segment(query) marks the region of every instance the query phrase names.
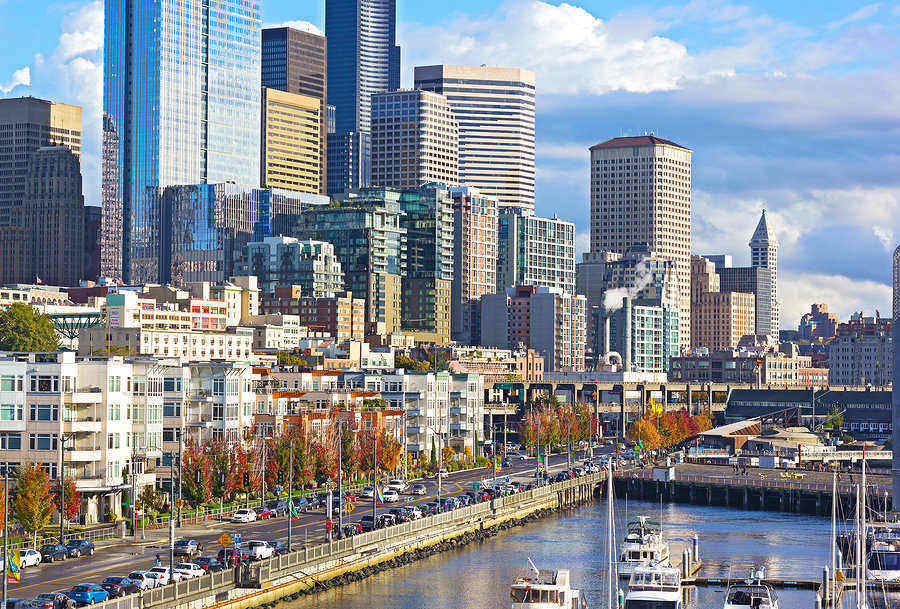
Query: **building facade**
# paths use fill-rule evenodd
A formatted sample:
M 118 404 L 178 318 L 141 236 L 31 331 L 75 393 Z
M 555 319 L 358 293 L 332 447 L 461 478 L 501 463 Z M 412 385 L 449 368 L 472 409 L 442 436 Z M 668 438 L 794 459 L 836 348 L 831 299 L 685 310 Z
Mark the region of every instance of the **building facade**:
M 859 386 L 870 385 L 883 387 L 892 384 L 893 374 L 894 348 L 892 328 L 893 324 L 892 319 L 865 316 L 861 313 L 854 313 L 848 322 L 839 325 L 836 336 L 829 345 L 828 365 L 830 370 L 830 377 L 833 384 Z
M 669 379 L 678 382 L 685 381 L 707 383 L 734 383 L 749 384 L 756 387 L 779 387 L 784 388 L 807 387 L 827 387 L 829 383 L 829 369 L 814 367 L 810 357 L 771 351 L 763 352 L 740 349 L 727 349 L 711 351 L 706 349 L 695 349 L 690 353 L 672 358 Z
M 372 95 L 371 125 L 372 151 L 372 185 L 395 188 L 415 188 L 430 182 L 437 182 L 454 187 L 459 183 L 458 160 L 458 124 L 444 96 L 432 92 L 416 90 L 402 90 Z
M 772 274 L 770 269 L 762 267 L 741 267 L 723 266 L 716 261 L 716 272 L 719 277 L 720 291 L 725 292 L 736 292 L 754 294 L 755 324 L 754 333 L 758 336 L 772 337 L 778 334 L 777 327 L 773 326 L 772 295 L 771 289 L 772 281 Z M 727 260 L 724 264 L 731 264 Z
M 691 348 L 702 347 L 712 350 L 717 350 L 737 347 L 742 337 L 755 334 L 755 294 L 721 291 L 719 278 L 714 263 L 700 256 L 694 255 L 691 260 Z
M 264 87 L 262 91 L 261 106 L 262 116 L 260 157 L 261 161 L 260 182 L 263 188 L 277 188 L 324 195 L 325 175 L 325 159 L 323 152 L 325 136 L 322 132 L 323 124 L 321 115 L 322 100 L 314 97 L 290 93 Z
M 342 132 L 327 134 L 327 195 L 336 196 L 349 191 L 371 186 L 371 135 L 367 132 Z
M 261 302 L 261 309 L 263 313 L 296 315 L 301 325 L 309 328 L 310 332 L 322 333 L 339 341 L 350 340 L 364 340 L 365 334 L 366 300 L 361 298 L 355 298 L 351 292 L 338 292 L 331 296 L 307 296 L 299 286 L 280 286 L 275 288 L 273 294 L 264 296 Z
M 666 304 L 659 299 L 625 297 L 622 302 L 622 306 L 607 313 L 604 323 L 598 329 L 598 335 L 603 343 L 604 354 L 617 353 L 621 356 L 623 372 L 655 373 L 666 373 L 669 369 L 671 359 L 680 354 L 680 310 L 675 306 Z
M 590 148 L 591 184 L 591 252 L 611 251 L 624 254 L 633 244 L 646 244 L 661 257 L 676 262 L 679 291 L 680 344 L 690 344 L 691 177 L 692 167 L 692 151 L 673 142 L 651 135 L 647 136 L 613 138 Z
M 30 218 L 44 210 L 50 211 L 53 207 L 62 206 L 55 214 L 72 214 L 76 199 L 82 195 L 79 182 L 78 193 L 74 192 L 74 172 L 78 172 L 80 183 L 80 165 L 82 114 L 80 107 L 34 98 L 0 99 L 0 172 L 3 176 L 0 186 L 0 284 L 35 282 L 35 271 L 32 258 L 37 255 L 45 259 L 43 253 L 33 248 L 53 250 L 56 246 L 55 239 L 46 240 L 52 236 L 39 228 L 34 233 L 26 221 L 26 209 L 32 204 Z M 73 155 L 67 162 L 62 152 L 37 151 L 47 147 L 64 147 Z M 57 178 L 63 180 L 65 184 L 56 183 Z
M 451 288 L 451 335 L 453 340 L 461 344 L 477 344 L 480 334 L 480 299 L 482 295 L 495 293 L 497 284 L 498 226 L 498 204 L 495 198 L 482 195 L 475 188 L 459 187 L 450 190 L 453 200 L 453 280 Z
M 575 258 L 575 223 L 563 221 L 557 217 L 549 218 L 538 217 L 520 208 L 501 207 L 498 220 L 497 292 L 518 285 L 541 285 L 549 287 L 557 287 L 570 294 L 574 294 L 576 289 Z
M 102 187 L 102 195 L 121 199 L 103 201 L 104 213 L 117 214 L 121 208 L 123 278 L 130 283 L 159 282 L 163 277 L 159 264 L 162 215 L 158 190 L 169 186 L 227 182 L 258 186 L 260 161 L 261 29 L 261 2 L 257 0 L 164 0 L 142 4 L 127 0 L 106 0 L 104 14 L 103 179 L 111 183 Z M 106 240 L 104 247 L 117 247 Z
M 327 49 L 325 37 L 318 34 L 289 27 L 279 27 L 262 29 L 262 51 L 261 70 L 262 86 L 268 88 L 313 98 L 319 101 L 319 111 L 320 125 L 318 129 L 319 136 L 320 182 L 315 192 L 325 195 L 327 184 L 326 167 L 327 149 L 327 69 L 326 65 Z
M 312 240 L 301 241 L 292 237 L 277 236 L 246 244 L 239 262 L 235 264 L 237 273 L 241 275 L 252 275 L 259 278 L 259 288 L 264 296 L 272 296 L 278 286 L 294 286 L 299 288 L 304 295 L 315 297 L 331 297 L 344 290 L 344 277 L 341 265 L 334 252 L 334 246 L 330 243 Z
M 799 337 L 804 340 L 827 340 L 833 338 L 837 332 L 838 321 L 837 316 L 829 312 L 827 304 L 821 303 L 811 304 L 809 313 L 803 315 L 800 320 L 798 327 Z
M 469 66 L 434 65 L 414 68 L 414 88 L 442 94 L 446 99 L 459 125 L 459 181 L 497 199 L 500 205 L 534 210 L 535 160 L 535 73 L 523 69 Z
M 749 243 L 751 251 L 751 267 L 768 269 L 770 276 L 770 324 L 767 333 L 757 328 L 757 334 L 764 334 L 777 339 L 780 323 L 780 319 L 777 287 L 778 273 L 777 275 L 778 242 L 776 236 L 767 219 L 765 209 L 762 209 L 761 217 Z

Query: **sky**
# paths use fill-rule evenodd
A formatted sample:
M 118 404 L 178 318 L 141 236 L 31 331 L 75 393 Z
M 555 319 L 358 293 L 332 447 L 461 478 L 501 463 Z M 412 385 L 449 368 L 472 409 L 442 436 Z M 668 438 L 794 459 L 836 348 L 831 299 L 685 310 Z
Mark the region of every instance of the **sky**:
M 540 215 L 556 214 L 577 224 L 579 252 L 587 248 L 589 230 L 588 147 L 612 137 L 652 132 L 694 150 L 692 251 L 699 254 L 731 253 L 737 264 L 749 264 L 749 240 L 762 209 L 766 209 L 780 242 L 779 279 L 782 327 L 793 328 L 812 302 L 825 302 L 843 319 L 856 310 L 891 312 L 891 253 L 900 235 L 900 103 L 900 2 L 773 0 L 742 3 L 725 0 L 573 0 L 569 3 L 535 0 L 398 0 L 398 37 L 403 51 L 403 85 L 411 85 L 413 66 L 437 63 L 482 64 L 533 69 L 537 77 L 536 209 Z M 84 185 L 86 202 L 97 204 L 99 197 L 98 168 L 103 6 L 101 0 L 0 0 L 0 37 L 7 41 L 0 62 L 0 95 L 33 95 L 84 106 Z M 324 1 L 262 0 L 265 25 L 297 22 L 323 28 Z

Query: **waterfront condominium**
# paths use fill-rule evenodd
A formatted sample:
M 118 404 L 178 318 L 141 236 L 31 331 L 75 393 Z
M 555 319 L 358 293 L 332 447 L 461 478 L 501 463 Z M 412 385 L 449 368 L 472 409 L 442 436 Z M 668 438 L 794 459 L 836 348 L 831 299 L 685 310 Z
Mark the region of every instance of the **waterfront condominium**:
M 524 69 L 468 66 L 435 65 L 415 68 L 414 75 L 415 88 L 439 93 L 445 96 L 459 124 L 459 183 L 477 187 L 482 194 L 496 198 L 500 205 L 533 209 L 535 176 L 535 77 L 533 72 Z
M 105 240 L 104 248 L 122 247 L 122 277 L 129 283 L 155 282 L 160 280 L 160 187 L 225 182 L 255 187 L 259 184 L 260 151 L 261 41 L 261 0 L 159 0 L 152 2 L 105 0 L 103 154 L 103 208 L 111 221 L 121 221 L 122 243 Z M 104 235 L 117 235 L 116 227 L 106 225 Z
M 324 121 L 322 115 L 324 106 L 321 100 L 311 96 L 284 92 L 280 90 L 262 87 L 261 164 L 261 185 L 265 188 L 279 188 L 323 195 L 325 164 L 322 149 Z
M 438 182 L 448 186 L 456 186 L 458 182 L 458 125 L 443 95 L 431 92 L 416 90 L 403 90 L 372 95 L 372 182 L 375 186 L 398 188 L 415 188 L 430 182 Z
M 326 40 L 323 35 L 290 27 L 278 27 L 262 29 L 262 61 L 261 70 L 263 87 L 315 98 L 320 103 L 319 116 L 321 122 L 319 146 L 322 163 L 318 193 L 324 195 L 326 188 L 325 160 L 326 156 L 327 111 L 326 100 L 327 93 Z
M 682 346 L 690 344 L 691 173 L 692 167 L 692 151 L 668 140 L 649 135 L 634 137 L 622 137 L 611 139 L 590 148 L 591 218 L 591 253 L 607 251 L 623 254 L 634 244 L 645 244 L 660 257 L 676 261 L 679 291 L 679 326 Z

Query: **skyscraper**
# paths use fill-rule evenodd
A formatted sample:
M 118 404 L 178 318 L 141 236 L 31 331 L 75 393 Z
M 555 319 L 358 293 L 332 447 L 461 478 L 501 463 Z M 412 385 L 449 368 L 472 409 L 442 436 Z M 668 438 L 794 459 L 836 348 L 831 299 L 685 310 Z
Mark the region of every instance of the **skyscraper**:
M 466 66 L 435 65 L 414 68 L 415 88 L 439 93 L 445 96 L 459 124 L 459 165 L 460 183 L 477 188 L 482 194 L 496 198 L 501 206 L 519 207 L 534 210 L 535 102 L 535 77 L 533 72 L 524 69 Z
M 324 106 L 321 100 L 307 95 L 288 93 L 280 90 L 263 87 L 262 94 L 261 161 L 261 185 L 265 188 L 279 188 L 323 195 L 325 160 L 322 155 L 324 122 L 321 113 Z
M 325 165 L 327 138 L 327 73 L 326 64 L 327 48 L 325 36 L 289 27 L 262 29 L 262 63 L 261 70 L 263 86 L 291 93 L 312 97 L 318 100 L 320 104 L 321 134 L 319 143 L 322 162 L 321 182 L 318 193 L 323 195 L 326 191 L 326 182 Z
M 536 285 L 561 288 L 567 294 L 575 294 L 576 283 L 575 264 L 575 224 L 564 221 L 555 216 L 551 218 L 539 217 L 521 208 L 500 207 L 498 229 L 497 292 L 501 293 L 507 288 L 523 285 Z
M 80 156 L 82 123 L 80 107 L 35 98 L 27 97 L 0 100 L 0 175 L 4 176 L 0 182 L 0 283 L 34 282 L 35 278 L 30 263 L 29 242 L 25 217 L 29 189 L 44 188 L 39 184 L 35 184 L 32 163 L 39 149 L 46 147 L 63 146 L 73 153 L 76 164 Z M 44 185 L 53 188 L 49 182 Z M 45 243 L 48 248 L 52 243 Z
M 893 272 L 892 291 L 892 315 L 895 320 L 900 316 L 900 245 L 894 250 L 893 257 L 893 264 L 892 268 Z
M 673 142 L 650 135 L 646 136 L 614 138 L 591 147 L 591 252 L 611 251 L 623 254 L 633 244 L 645 244 L 661 257 L 676 262 L 679 291 L 679 327 L 682 345 L 690 345 L 691 175 L 692 167 L 692 151 Z
M 261 0 L 158 0 L 154 2 L 133 2 L 129 0 L 105 0 L 103 159 L 111 165 L 104 168 L 103 177 L 115 184 L 103 185 L 103 196 L 121 199 L 122 249 L 122 275 L 128 282 L 154 282 L 160 278 L 160 189 L 168 186 L 229 182 L 255 187 L 259 184 L 261 66 Z M 104 213 L 116 214 L 120 202 L 103 200 Z
M 371 138 L 368 132 L 343 132 L 341 133 L 328 133 L 327 138 L 327 195 L 332 196 L 369 186 L 371 182 Z
M 720 290 L 720 279 L 714 263 L 700 256 L 693 255 L 691 261 L 691 348 L 703 347 L 713 350 L 736 348 L 743 336 L 755 334 L 755 294 Z
M 443 95 L 417 90 L 403 90 L 372 95 L 372 183 L 377 186 L 396 188 L 415 188 L 430 182 L 439 182 L 449 186 L 458 186 L 458 125 Z
M 770 273 L 770 302 L 771 312 L 770 327 L 768 332 L 763 332 L 757 329 L 757 334 L 767 334 L 777 339 L 780 326 L 779 305 L 777 295 L 777 258 L 778 242 L 774 233 L 769 226 L 765 210 L 762 210 L 761 217 L 749 243 L 751 251 L 751 267 L 767 268 Z
M 400 48 L 396 44 L 396 0 L 326 0 L 325 11 L 325 25 L 327 42 L 328 104 L 336 107 L 336 132 L 370 132 L 371 95 L 398 89 L 400 85 Z

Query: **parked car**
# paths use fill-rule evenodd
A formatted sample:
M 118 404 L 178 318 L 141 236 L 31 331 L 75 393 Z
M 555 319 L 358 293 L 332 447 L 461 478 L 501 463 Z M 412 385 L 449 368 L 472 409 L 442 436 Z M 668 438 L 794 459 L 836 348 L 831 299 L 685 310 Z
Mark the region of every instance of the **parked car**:
M 42 559 L 41 553 L 34 549 L 25 549 L 20 552 L 20 568 L 23 569 L 27 567 L 35 566 L 41 563 Z
M 80 539 L 82 540 L 71 540 L 66 543 L 66 548 L 68 557 L 92 556 L 95 552 L 95 547 L 92 541 Z
M 216 557 L 201 556 L 193 559 L 193 563 L 204 569 L 207 573 L 220 571 L 225 567 Z
M 238 510 L 233 514 L 231 518 L 231 522 L 236 523 L 247 523 L 252 522 L 257 520 L 257 516 L 255 511 L 251 509 L 247 508 L 243 508 Z
M 22 598 L 15 597 L 13 598 L 8 598 L 6 604 L 7 609 L 29 609 L 31 602 L 26 599 Z
M 109 593 L 99 585 L 95 584 L 80 584 L 73 587 L 67 594 L 76 604 L 83 605 L 93 604 L 105 601 L 109 598 Z
M 158 582 L 156 578 L 150 576 L 149 572 L 145 571 L 131 571 L 127 577 L 131 580 L 137 582 L 141 590 L 147 590 L 152 589 L 157 586 Z
M 370 499 L 374 497 L 375 492 L 373 486 L 365 486 L 360 493 L 360 497 Z
M 313 495 L 308 497 L 307 498 L 308 505 L 308 509 L 315 509 L 321 506 L 323 503 L 318 496 Z
M 171 582 L 177 582 L 182 581 L 185 577 L 176 572 L 170 572 L 170 568 L 167 566 L 158 566 L 150 569 L 150 574 L 157 573 L 164 581 L 163 585 L 166 585 Z
M 294 505 L 297 510 L 302 511 L 306 511 L 310 507 L 308 499 L 305 497 L 294 497 L 292 500 Z
M 185 562 L 181 563 L 176 563 L 174 566 L 173 571 L 176 575 L 180 575 L 187 579 L 201 576 L 205 574 L 205 570 L 200 566 L 192 562 Z
M 249 551 L 250 558 L 253 560 L 261 560 L 271 558 L 274 554 L 274 549 L 267 541 L 257 540 L 250 540 L 246 546 Z
M 58 592 L 48 592 L 39 594 L 28 604 L 31 609 L 52 609 L 65 605 L 61 605 L 69 598 L 65 594 Z
M 272 500 L 267 505 L 268 509 L 273 512 L 274 516 L 283 516 L 287 514 L 287 502 L 283 500 Z
M 119 576 L 112 576 L 104 579 L 100 585 L 108 594 L 110 598 L 119 598 L 131 594 L 139 592 L 142 588 L 138 582 L 127 577 Z
M 181 556 L 192 557 L 200 553 L 200 549 L 198 541 L 190 539 L 182 539 L 175 542 L 173 552 L 175 556 Z
M 275 512 L 269 508 L 264 506 L 261 506 L 254 509 L 258 520 L 273 518 L 276 516 Z
M 67 558 L 68 554 L 66 547 L 60 544 L 49 544 L 41 547 L 39 550 L 42 562 L 54 562 L 58 560 L 64 560 Z
M 386 488 L 397 492 L 398 493 L 403 493 L 407 488 L 407 484 L 403 479 L 390 479 L 386 485 Z
M 411 487 L 409 493 L 415 495 L 427 495 L 427 488 L 425 484 L 419 483 L 414 483 Z
M 382 492 L 382 502 L 387 503 L 396 502 L 400 500 L 400 496 L 398 492 L 390 489 L 387 489 Z
M 379 527 L 375 526 L 375 519 L 370 513 L 369 515 L 365 515 L 361 518 L 360 523 L 364 532 L 369 532 Z
M 151 579 L 154 582 L 152 587 L 161 587 L 166 585 L 170 582 L 167 574 L 156 572 L 147 572 L 147 577 Z
M 240 552 L 232 548 L 226 548 L 218 551 L 217 560 L 226 567 L 232 567 L 237 565 L 241 561 Z

